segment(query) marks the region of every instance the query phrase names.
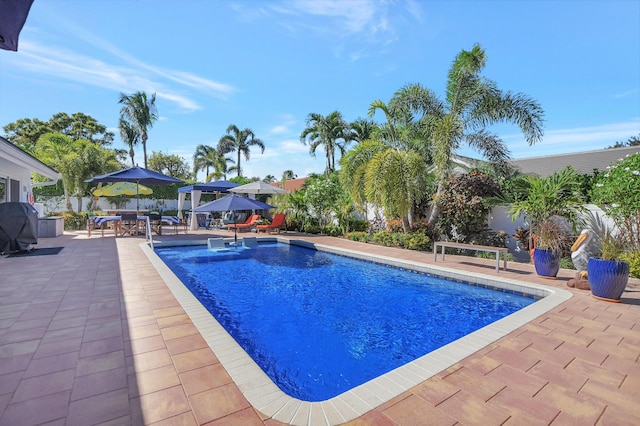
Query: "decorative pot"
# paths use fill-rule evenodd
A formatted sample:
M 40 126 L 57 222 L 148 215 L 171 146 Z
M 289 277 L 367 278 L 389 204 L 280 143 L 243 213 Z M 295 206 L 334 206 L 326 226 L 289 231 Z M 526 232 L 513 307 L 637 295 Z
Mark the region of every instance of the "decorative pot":
M 560 257 L 551 250 L 549 249 L 545 249 L 535 248 L 533 257 L 536 273 L 543 278 L 550 278 L 555 279 L 560 268 Z
M 619 302 L 628 282 L 630 271 L 630 266 L 628 262 L 616 260 L 606 260 L 590 258 L 588 262 L 587 269 L 588 279 L 593 297 L 598 299 L 615 302 Z

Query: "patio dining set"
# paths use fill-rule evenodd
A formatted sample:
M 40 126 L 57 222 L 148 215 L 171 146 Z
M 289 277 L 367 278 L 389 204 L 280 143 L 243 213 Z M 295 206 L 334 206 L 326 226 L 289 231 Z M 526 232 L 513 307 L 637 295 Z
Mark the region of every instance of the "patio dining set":
M 163 224 L 173 227 L 174 233 L 178 234 L 180 227 L 187 233 L 187 223 L 181 220 L 176 216 L 165 216 L 158 214 L 139 215 L 135 212 L 132 213 L 122 213 L 118 215 L 101 215 L 91 216 L 87 215 L 87 230 L 89 238 L 93 230 L 100 230 L 103 237 L 105 230 L 112 230 L 115 237 L 122 236 L 130 236 L 145 235 L 147 238 L 149 231 L 158 235 L 162 235 Z

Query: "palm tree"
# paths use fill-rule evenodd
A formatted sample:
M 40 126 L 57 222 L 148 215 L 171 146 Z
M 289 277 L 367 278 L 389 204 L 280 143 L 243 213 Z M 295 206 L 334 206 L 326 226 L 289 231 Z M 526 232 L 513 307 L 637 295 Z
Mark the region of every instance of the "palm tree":
M 226 130 L 226 135 L 222 136 L 218 144 L 218 151 L 223 155 L 232 152 L 237 151 L 237 162 L 235 167 L 237 168 L 237 176 L 241 176 L 241 155 L 244 155 L 245 160 L 249 162 L 250 156 L 250 146 L 257 146 L 261 149 L 261 153 L 264 153 L 265 146 L 262 140 L 258 138 L 256 138 L 254 133 L 251 129 L 247 128 L 240 130 L 237 126 L 232 124 Z
M 341 180 L 355 201 L 359 203 L 372 202 L 384 208 L 385 214 L 388 218 L 398 217 L 402 219 L 404 231 L 413 224 L 413 210 L 423 199 L 427 185 L 427 161 L 416 147 L 426 144 L 420 128 L 414 120 L 403 99 L 395 95 L 388 104 L 378 100 L 372 102 L 368 116 L 373 117 L 378 110 L 385 114 L 386 122 L 374 128 L 371 134 L 371 139 L 362 142 L 342 158 Z
M 158 115 L 155 103 L 156 96 L 154 92 L 150 99 L 145 92 L 137 92 L 132 95 L 120 94 L 119 103 L 123 105 L 121 109 L 121 116 L 129 120 L 132 126 L 139 131 L 143 148 L 145 169 L 147 167 L 147 146 L 148 134 L 147 129 L 153 126 L 153 123 L 158 120 Z
M 351 129 L 351 139 L 356 142 L 360 143 L 371 138 L 373 133 L 377 126 L 373 120 L 360 118 L 351 123 L 350 127 Z
M 205 175 L 209 176 L 209 169 L 214 166 L 217 159 L 218 154 L 215 148 L 207 145 L 200 144 L 196 148 L 196 150 L 193 156 L 193 171 L 194 175 L 197 175 L 198 171 L 203 170 L 205 171 Z
M 140 133 L 137 127 L 134 126 L 128 121 L 121 116 L 119 120 L 119 125 L 120 135 L 122 139 L 129 149 L 128 153 L 131 159 L 132 163 L 132 167 L 136 166 L 135 165 L 134 155 L 135 155 L 134 147 L 140 143 Z
M 539 103 L 526 95 L 521 93 L 504 92 L 498 89 L 496 83 L 479 75 L 486 63 L 486 56 L 483 48 L 477 44 L 469 51 L 462 50 L 456 57 L 449 71 L 445 101 L 441 101 L 434 93 L 418 84 L 409 85 L 401 89 L 399 93 L 413 112 L 423 112 L 420 122 L 433 145 L 434 162 L 437 168 L 438 196 L 451 173 L 451 161 L 457 149 L 463 144 L 469 145 L 490 161 L 498 172 L 505 171 L 509 157 L 509 149 L 498 136 L 485 130 L 487 126 L 498 123 L 507 122 L 518 125 L 528 144 L 532 145 L 541 140 L 543 133 L 542 126 L 544 113 Z M 439 212 L 436 204 L 432 210 L 429 221 L 433 223 Z
M 348 123 L 344 120 L 340 112 L 334 111 L 325 117 L 320 114 L 314 113 L 310 113 L 306 122 L 307 127 L 302 132 L 300 136 L 300 141 L 305 145 L 309 142 L 311 156 L 315 156 L 315 151 L 320 145 L 324 145 L 326 160 L 326 166 L 325 175 L 329 179 L 331 172 L 335 170 L 335 152 L 338 148 L 343 156 L 347 144 L 351 141 L 350 131 Z

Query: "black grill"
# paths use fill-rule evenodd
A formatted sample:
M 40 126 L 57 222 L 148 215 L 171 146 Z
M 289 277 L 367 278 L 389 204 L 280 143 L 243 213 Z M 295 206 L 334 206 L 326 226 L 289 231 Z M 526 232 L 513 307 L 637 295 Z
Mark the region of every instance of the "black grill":
M 31 244 L 37 244 L 38 230 L 38 213 L 30 203 L 12 202 L 0 203 L 0 253 L 7 253 L 17 251 L 26 251 L 32 249 Z

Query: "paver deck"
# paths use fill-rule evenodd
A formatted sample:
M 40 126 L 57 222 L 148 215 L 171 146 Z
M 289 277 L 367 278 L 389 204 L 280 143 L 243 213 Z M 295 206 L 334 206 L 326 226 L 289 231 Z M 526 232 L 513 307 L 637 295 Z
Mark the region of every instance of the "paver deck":
M 25 257 L 0 257 L 0 425 L 206 425 L 280 425 L 251 406 L 140 248 L 141 237 L 91 236 L 81 232 L 40 240 L 37 247 L 65 247 L 56 255 Z M 546 280 L 536 276 L 532 265 L 509 262 L 509 270 L 495 274 L 495 261 L 447 255 L 446 266 L 461 270 L 568 289 L 574 297 L 456 364 L 354 420 L 349 425 L 542 424 L 640 424 L 640 284 L 632 279 L 619 304 L 594 300 L 588 292 L 565 287 L 575 271 L 561 270 L 558 280 Z M 337 238 L 295 235 L 314 242 L 430 264 L 434 263 L 432 254 L 361 244 Z M 158 239 L 204 239 L 217 235 L 230 236 L 226 232 L 190 231 L 188 235 L 164 235 Z

